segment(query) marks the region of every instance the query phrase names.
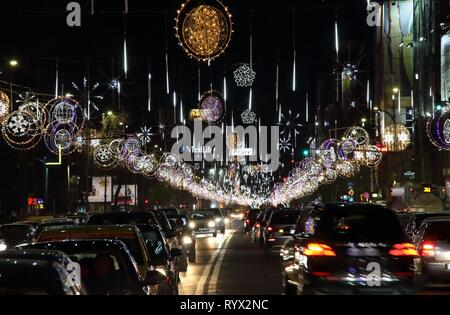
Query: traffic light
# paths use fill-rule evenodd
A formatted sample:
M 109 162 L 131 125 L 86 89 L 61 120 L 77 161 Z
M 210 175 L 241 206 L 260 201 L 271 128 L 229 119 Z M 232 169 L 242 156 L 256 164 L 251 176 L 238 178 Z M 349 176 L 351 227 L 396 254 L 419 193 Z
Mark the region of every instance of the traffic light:
M 308 157 L 310 156 L 310 151 L 309 149 L 305 149 L 301 151 L 303 152 L 302 153 L 303 157 L 307 158 Z

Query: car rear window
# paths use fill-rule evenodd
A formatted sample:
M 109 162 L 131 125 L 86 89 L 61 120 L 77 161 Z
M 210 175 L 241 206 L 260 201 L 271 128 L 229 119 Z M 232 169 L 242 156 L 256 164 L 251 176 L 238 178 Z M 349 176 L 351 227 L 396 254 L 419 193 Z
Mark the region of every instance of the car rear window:
M 271 221 L 272 224 L 296 224 L 300 215 L 300 213 L 277 213 L 272 216 Z
M 344 209 L 333 211 L 328 211 L 322 214 L 316 226 L 316 235 L 325 239 L 334 241 L 359 242 L 384 242 L 388 243 L 400 241 L 403 241 L 405 237 L 403 231 L 395 213 L 384 210 L 377 211 L 377 209 L 366 211 L 363 209 Z
M 3 237 L 13 237 L 18 238 L 23 237 L 27 237 L 28 233 L 29 230 L 25 227 L 21 226 L 4 226 L 0 228 L 0 236 Z
M 450 221 L 442 221 L 438 222 L 432 222 L 428 227 L 425 233 L 425 239 L 433 241 L 446 242 L 447 244 L 450 240 Z

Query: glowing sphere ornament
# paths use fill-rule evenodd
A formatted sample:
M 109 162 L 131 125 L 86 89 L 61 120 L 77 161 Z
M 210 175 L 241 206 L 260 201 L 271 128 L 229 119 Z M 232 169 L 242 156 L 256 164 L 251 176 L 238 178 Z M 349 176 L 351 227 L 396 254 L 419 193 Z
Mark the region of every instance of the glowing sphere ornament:
M 201 61 L 209 61 L 223 54 L 230 42 L 233 31 L 233 26 L 231 18 L 227 8 L 218 0 L 209 0 L 205 1 L 191 0 L 187 0 L 177 12 L 175 31 L 179 42 L 188 55 Z
M 445 107 L 440 111 L 435 113 L 435 116 L 428 121 L 427 126 L 427 134 L 429 139 L 432 144 L 440 150 L 450 151 L 450 107 Z
M 10 101 L 8 96 L 2 91 L 0 91 L 0 123 L 3 121 L 10 112 Z
M 201 114 L 203 121 L 209 124 L 213 124 L 219 122 L 222 118 L 224 114 L 224 106 L 225 102 L 222 96 L 219 92 L 215 91 L 209 91 L 205 93 L 201 98 L 199 106 L 201 110 Z

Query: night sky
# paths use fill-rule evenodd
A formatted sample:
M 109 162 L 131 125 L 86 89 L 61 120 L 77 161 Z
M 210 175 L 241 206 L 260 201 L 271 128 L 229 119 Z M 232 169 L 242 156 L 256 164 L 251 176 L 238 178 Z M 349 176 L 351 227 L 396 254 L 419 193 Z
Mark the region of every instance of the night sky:
M 143 126 L 157 126 L 160 110 L 167 125 L 173 124 L 172 95 L 166 95 L 165 76 L 165 51 L 168 44 L 171 92 L 176 91 L 182 97 L 186 118 L 190 109 L 197 108 L 197 70 L 200 63 L 188 57 L 178 44 L 174 31 L 176 12 L 182 2 L 173 0 L 155 1 L 129 0 L 129 14 L 124 20 L 122 0 L 95 0 L 95 16 L 89 15 L 90 1 L 79 1 L 83 8 L 82 28 L 71 28 L 66 25 L 68 0 L 16 0 L 2 3 L 0 62 L 3 66 L 12 58 L 18 59 L 21 65 L 13 70 L 3 67 L 0 89 L 9 91 L 9 81 L 41 94 L 41 101 L 48 101 L 54 93 L 56 59 L 59 65 L 61 82 L 64 86 L 64 92 L 78 96 L 71 83 L 81 84 L 84 76 L 89 76 L 92 85 L 99 81 L 98 94 L 106 98 L 98 103 L 100 111 L 94 114 L 94 120 L 109 110 L 117 111 L 117 99 L 114 105 L 107 83 L 114 78 L 121 78 L 123 93 L 120 104 L 131 116 L 129 132 L 136 132 Z M 366 24 L 366 0 L 303 0 L 299 1 L 283 0 L 268 2 L 253 0 L 229 0 L 224 2 L 232 13 L 235 33 L 225 54 L 213 61 L 210 68 L 201 62 L 202 91 L 207 91 L 211 83 L 216 90 L 222 91 L 224 74 L 228 82 L 228 101 L 227 124 L 231 123 L 231 109 L 235 114 L 235 122 L 240 123 L 240 115 L 248 106 L 249 89 L 235 87 L 232 73 L 240 64 L 250 62 L 249 36 L 251 27 L 253 34 L 253 67 L 257 74 L 253 90 L 253 109 L 261 119 L 262 124 L 268 126 L 276 123 L 275 104 L 275 83 L 277 58 L 280 66 L 280 102 L 284 109 L 290 108 L 304 119 L 306 91 L 310 94 L 310 117 L 314 116 L 316 108 L 333 105 L 332 85 L 334 87 L 333 68 L 335 64 L 334 22 L 337 15 L 339 20 L 342 62 L 360 63 L 362 72 L 370 66 L 361 54 L 361 47 L 372 42 L 373 32 Z M 4 170 L 3 176 L 13 180 L 1 183 L 0 191 L 5 196 L 21 196 L 28 191 L 39 191 L 43 174 L 37 160 L 45 155 L 52 157 L 43 144 L 30 152 L 16 152 L 0 141 L 0 160 L 9 167 Z M 293 14 L 295 8 L 295 38 L 297 49 L 297 92 L 292 92 L 293 32 Z M 125 24 L 128 44 L 129 72 L 127 81 L 123 77 L 123 37 Z M 64 170 L 52 170 L 50 187 L 64 189 Z M 153 112 L 147 113 L 147 80 L 149 67 L 152 73 Z M 306 124 L 299 139 L 299 147 L 304 145 L 314 129 L 311 122 Z M 323 85 L 319 105 L 317 86 L 320 78 Z M 17 201 L 10 201 L 11 207 L 17 207 Z M 14 92 L 26 92 L 21 88 L 14 88 Z
M 123 97 L 121 101 L 125 109 L 136 116 L 135 123 L 139 126 L 143 123 L 153 124 L 155 115 L 146 114 L 147 98 L 147 74 L 150 66 L 153 74 L 153 103 L 155 109 L 172 110 L 172 97 L 165 94 L 165 69 L 164 58 L 166 41 L 169 49 L 171 90 L 182 96 L 184 106 L 190 109 L 197 106 L 197 72 L 198 62 L 187 57 L 178 45 L 173 30 L 176 11 L 180 7 L 181 1 L 145 1 L 129 0 L 130 12 L 124 22 L 122 0 L 95 0 L 96 15 L 89 15 L 90 1 L 79 1 L 84 11 L 81 28 L 70 28 L 65 24 L 66 15 L 65 8 L 69 1 L 56 0 L 17 1 L 7 3 L 2 9 L 2 45 L 0 57 L 6 61 L 13 56 L 20 60 L 22 66 L 14 71 L 14 82 L 42 93 L 54 94 L 55 64 L 59 58 L 59 65 L 66 92 L 76 94 L 71 86 L 71 82 L 81 83 L 83 77 L 89 73 L 92 84 L 99 81 L 102 85 L 97 92 L 107 98 L 99 103 L 101 111 L 113 110 L 106 83 L 112 78 L 114 60 L 114 78 L 122 74 L 122 45 L 125 22 L 127 34 L 129 62 L 129 77 L 123 84 Z M 308 89 L 313 105 L 318 77 L 322 76 L 332 83 L 332 70 L 334 62 L 334 16 L 339 15 L 342 50 L 348 44 L 367 41 L 370 33 L 365 23 L 365 1 L 324 1 L 314 0 L 265 2 L 250 0 L 224 1 L 233 15 L 235 33 L 225 54 L 212 63 L 211 70 L 202 62 L 202 89 L 206 91 L 211 83 L 219 91 L 223 91 L 223 75 L 227 73 L 229 104 L 239 115 L 248 104 L 248 89 L 235 87 L 232 74 L 239 63 L 248 63 L 250 54 L 249 44 L 250 20 L 254 38 L 254 69 L 257 73 L 253 101 L 255 111 L 266 125 L 272 124 L 275 101 L 275 73 L 277 57 L 280 61 L 280 104 L 304 115 L 305 93 Z M 291 92 L 293 49 L 293 14 L 295 2 L 295 34 L 297 49 L 297 93 Z M 359 56 L 350 56 L 346 58 L 355 63 L 359 61 Z M 8 82 L 9 76 L 7 68 L 2 79 Z

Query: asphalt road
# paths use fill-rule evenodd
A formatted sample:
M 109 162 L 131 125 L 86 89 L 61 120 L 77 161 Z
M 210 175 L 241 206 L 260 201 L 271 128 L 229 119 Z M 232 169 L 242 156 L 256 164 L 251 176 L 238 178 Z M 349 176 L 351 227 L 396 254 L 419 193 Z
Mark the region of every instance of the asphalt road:
M 220 234 L 216 237 L 197 238 L 197 256 L 196 263 L 191 263 L 187 273 L 181 273 L 180 294 L 185 295 L 281 295 L 283 290 L 282 286 L 279 256 L 275 253 L 262 250 L 252 243 L 248 237 L 244 235 L 241 221 L 235 221 L 225 235 Z

